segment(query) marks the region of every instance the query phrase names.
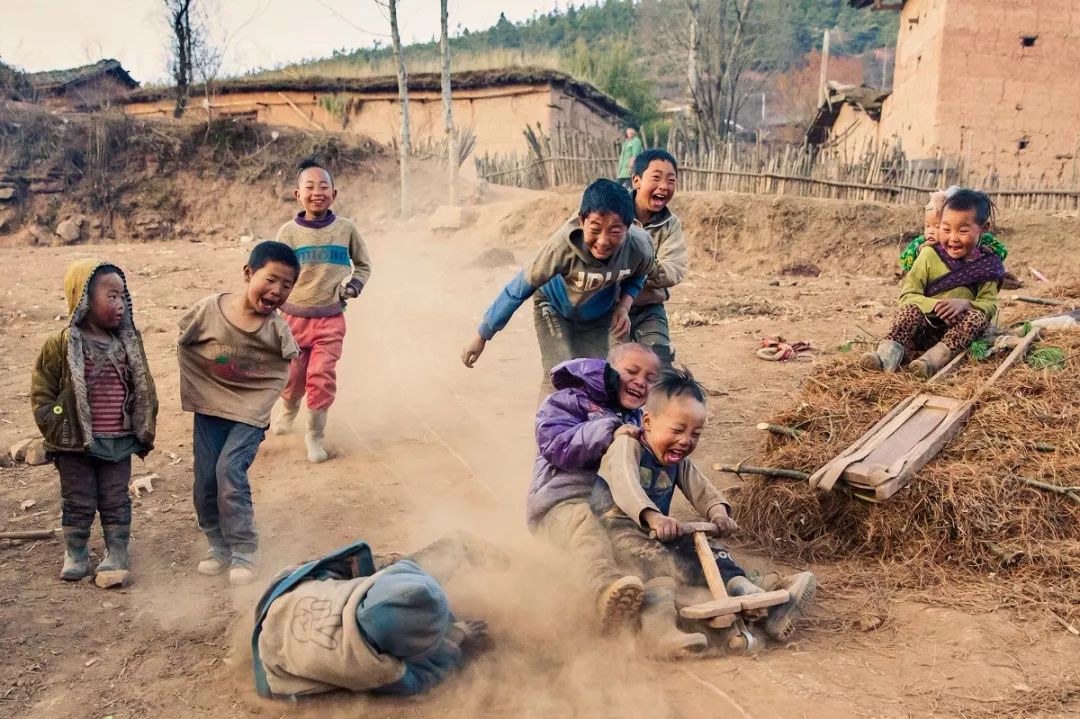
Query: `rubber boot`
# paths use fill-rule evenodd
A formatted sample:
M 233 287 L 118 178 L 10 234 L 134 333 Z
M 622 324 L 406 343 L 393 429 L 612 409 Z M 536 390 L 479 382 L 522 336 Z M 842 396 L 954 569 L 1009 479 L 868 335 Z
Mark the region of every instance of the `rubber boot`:
M 329 457 L 324 445 L 324 436 L 327 419 L 327 410 L 311 410 L 308 419 L 307 429 L 305 437 L 308 460 L 312 463 L 321 463 L 327 461 Z
M 67 581 L 79 581 L 89 573 L 89 552 L 87 546 L 91 531 L 87 528 L 80 528 L 68 526 L 64 526 L 63 531 L 65 542 L 64 560 L 60 578 Z
M 257 575 L 257 563 L 255 553 L 250 553 L 232 552 L 231 563 L 229 574 L 229 583 L 234 586 L 239 586 L 251 584 L 255 579 Z
M 300 408 L 300 402 L 290 403 L 282 399 L 280 407 L 277 415 L 272 421 L 272 432 L 276 435 L 285 435 L 291 433 Z
M 875 351 L 866 353 L 860 358 L 860 365 L 865 369 L 890 372 L 895 372 L 903 360 L 904 349 L 901 344 L 891 340 L 882 340 Z
M 794 632 L 797 620 L 806 613 L 812 603 L 816 590 L 816 580 L 813 574 L 809 572 L 802 572 L 782 578 L 779 588 L 786 589 L 790 595 L 789 602 L 769 608 L 768 617 L 764 623 L 764 630 L 768 636 L 778 641 L 788 641 Z
M 909 368 L 914 374 L 923 379 L 930 379 L 959 353 L 948 347 L 945 343 L 939 342 L 932 347 L 917 359 L 910 363 Z
M 128 545 L 130 537 L 130 525 L 103 525 L 103 532 L 106 544 L 106 556 L 96 569 L 95 582 L 100 588 L 110 588 L 126 586 L 130 579 Z
M 677 627 L 677 612 L 674 593 L 675 583 L 673 579 L 665 577 L 651 580 L 644 585 L 644 597 L 641 610 L 642 636 L 648 653 L 654 657 L 674 659 L 704 649 L 708 643 L 707 637 L 702 633 L 684 633 Z
M 199 574 L 207 576 L 218 576 L 231 566 L 232 561 L 231 554 L 227 548 L 210 546 L 204 558 L 199 562 L 197 570 Z
M 602 630 L 606 632 L 614 630 L 627 624 L 638 617 L 644 597 L 644 585 L 641 579 L 635 576 L 625 576 L 615 581 L 604 590 L 597 599 L 597 610 L 600 618 Z
M 735 576 L 728 581 L 726 587 L 728 594 L 733 597 L 745 596 L 753 594 L 764 593 L 765 590 L 753 583 L 750 579 L 745 576 Z M 767 617 L 767 608 L 749 610 L 742 613 L 746 620 L 753 621 Z

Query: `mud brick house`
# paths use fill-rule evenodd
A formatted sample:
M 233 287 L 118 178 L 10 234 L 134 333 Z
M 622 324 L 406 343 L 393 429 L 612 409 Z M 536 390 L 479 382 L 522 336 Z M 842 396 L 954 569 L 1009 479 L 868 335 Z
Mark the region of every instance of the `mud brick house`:
M 914 162 L 944 159 L 965 163 L 973 171 L 1023 178 L 1072 181 L 1080 157 L 1080 84 L 1076 80 L 1080 57 L 1080 0 L 849 0 L 852 7 L 901 13 L 893 92 L 874 102 L 871 88 L 830 87 L 829 97 L 806 136 L 811 143 L 837 142 L 857 153 L 868 137 L 898 146 Z
M 613 99 L 590 85 L 553 70 L 516 68 L 454 73 L 452 77 L 453 108 L 456 127 L 469 128 L 475 133 L 477 154 L 521 154 L 529 149 L 522 130 L 539 123 L 546 132 L 558 125 L 598 137 L 616 139 L 630 113 Z M 364 78 L 240 79 L 216 83 L 210 109 L 214 116 L 246 118 L 265 123 L 327 130 L 352 131 L 384 143 L 394 143 L 401 133 L 396 76 Z M 443 139 L 440 75 L 432 73 L 409 76 L 411 138 L 414 144 Z M 124 98 L 125 112 L 134 116 L 170 116 L 174 105 L 171 88 L 145 88 Z M 206 105 L 195 87 L 186 117 L 205 119 Z
M 26 78 L 32 87 L 34 98 L 40 103 L 55 109 L 80 111 L 98 109 L 114 104 L 139 85 L 115 59 L 104 59 L 92 64 L 74 68 L 33 73 L 27 74 Z

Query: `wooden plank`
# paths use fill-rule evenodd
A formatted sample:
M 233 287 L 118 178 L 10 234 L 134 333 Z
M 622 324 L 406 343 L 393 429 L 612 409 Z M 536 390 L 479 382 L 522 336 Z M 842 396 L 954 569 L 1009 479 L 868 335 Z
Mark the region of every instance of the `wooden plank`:
M 911 482 L 915 475 L 953 439 L 962 431 L 974 407 L 973 403 L 969 403 L 967 407 L 949 420 L 939 430 L 925 445 L 913 450 L 913 456 L 905 466 L 904 470 L 893 479 L 878 485 L 875 489 L 875 497 L 880 500 L 887 499 Z
M 740 596 L 742 612 L 770 607 L 785 603 L 790 600 L 790 593 L 786 590 L 776 590 L 774 591 Z
M 742 611 L 742 597 L 726 597 L 700 604 L 683 607 L 680 611 L 681 616 L 688 619 L 708 619 L 721 616 L 737 614 Z

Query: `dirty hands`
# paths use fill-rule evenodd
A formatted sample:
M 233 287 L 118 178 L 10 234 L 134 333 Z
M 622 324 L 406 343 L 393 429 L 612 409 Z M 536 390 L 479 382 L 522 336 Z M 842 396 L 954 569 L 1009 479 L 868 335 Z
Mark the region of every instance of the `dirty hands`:
M 630 331 L 631 327 L 628 310 L 618 306 L 614 311 L 610 327 L 611 334 L 620 339 L 626 338 Z
M 715 506 L 709 510 L 707 519 L 716 525 L 719 529 L 720 536 L 729 536 L 738 531 L 739 527 L 729 512 L 728 508 L 724 505 L 720 504 Z
M 451 627 L 447 636 L 448 640 L 457 645 L 464 651 L 468 652 L 486 649 L 490 644 L 487 622 L 482 620 L 464 620 L 454 623 Z
M 676 539 L 682 535 L 682 528 L 679 522 L 673 518 L 652 509 L 647 509 L 643 511 L 643 521 L 652 531 L 655 535 L 655 538 L 662 542 L 667 542 Z
M 938 317 L 949 325 L 955 324 L 963 314 L 972 309 L 972 304 L 969 300 L 963 299 L 942 299 L 937 302 L 934 307 L 934 312 Z
M 464 349 L 461 357 L 462 361 L 467 368 L 472 368 L 484 350 L 487 342 L 477 333 L 472 340 L 468 343 Z

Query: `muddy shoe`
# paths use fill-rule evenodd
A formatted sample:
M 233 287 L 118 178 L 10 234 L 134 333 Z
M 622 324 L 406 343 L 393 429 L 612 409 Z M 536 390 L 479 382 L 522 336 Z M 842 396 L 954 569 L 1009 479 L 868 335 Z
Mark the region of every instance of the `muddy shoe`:
M 312 463 L 324 463 L 330 458 L 324 446 L 324 437 L 327 418 L 327 410 L 311 410 L 309 416 L 305 438 L 308 460 Z
M 903 346 L 896 342 L 888 340 L 880 342 L 876 351 L 863 354 L 860 360 L 860 364 L 863 368 L 871 370 L 893 372 L 898 368 L 903 359 L 904 353 Z
M 198 573 L 207 576 L 216 576 L 221 574 L 231 566 L 231 556 L 227 549 L 214 547 L 211 547 L 207 552 L 203 560 L 198 563 Z
M 300 403 L 299 401 L 294 404 L 286 402 L 282 400 L 277 416 L 273 418 L 271 430 L 274 435 L 285 435 L 291 433 L 300 408 Z
M 784 578 L 779 588 L 785 589 L 791 594 L 788 602 L 768 609 L 768 617 L 764 624 L 764 630 L 768 636 L 778 641 L 788 641 L 794 632 L 797 620 L 807 612 L 812 603 L 816 590 L 816 580 L 813 574 L 809 572 L 802 572 Z
M 65 541 L 65 551 L 61 577 L 64 581 L 79 581 L 89 573 L 89 552 L 87 546 L 91 530 L 67 526 L 63 529 Z
M 726 586 L 728 594 L 733 597 L 745 596 L 753 594 L 764 593 L 765 590 L 751 582 L 746 576 L 737 576 L 730 579 Z M 768 613 L 767 608 L 749 610 L 742 612 L 745 619 L 751 621 L 755 621 L 766 617 Z
M 130 580 L 128 544 L 130 539 L 130 525 L 103 525 L 103 531 L 106 543 L 106 558 L 98 565 L 95 575 L 95 584 L 102 588 L 113 588 L 126 586 Z
M 255 579 L 257 575 L 257 568 L 254 555 L 234 552 L 231 561 L 231 566 L 229 570 L 229 581 L 232 586 L 241 586 L 251 584 Z
M 602 592 L 597 601 L 597 609 L 601 622 L 601 627 L 604 632 L 613 631 L 628 624 L 636 618 L 642 605 L 644 594 L 644 586 L 640 578 L 633 576 L 627 576 L 617 580 L 610 585 Z
M 929 380 L 960 352 L 953 350 L 943 343 L 937 343 L 917 359 L 910 363 L 909 368 L 914 374 L 923 379 Z
M 675 581 L 669 578 L 657 578 L 646 583 L 644 589 L 644 597 L 641 607 L 641 636 L 648 654 L 657 658 L 675 659 L 705 649 L 708 644 L 708 638 L 702 633 L 684 633 L 677 627 L 677 612 L 674 595 Z

